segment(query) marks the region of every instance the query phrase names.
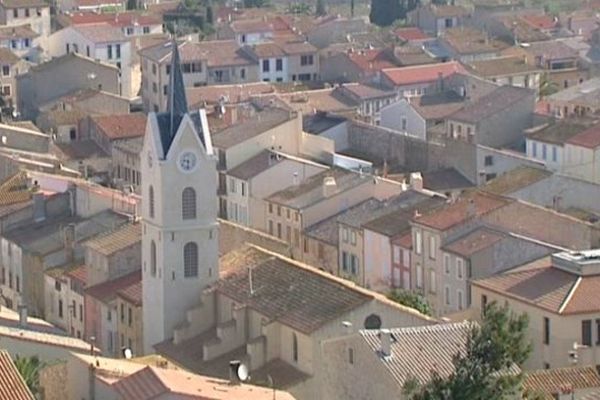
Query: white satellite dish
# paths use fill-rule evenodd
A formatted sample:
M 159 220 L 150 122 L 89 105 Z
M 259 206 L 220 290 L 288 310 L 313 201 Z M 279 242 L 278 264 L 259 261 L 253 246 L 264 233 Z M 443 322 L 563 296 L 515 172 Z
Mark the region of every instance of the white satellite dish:
M 249 378 L 249 374 L 248 367 L 244 364 L 240 364 L 237 370 L 237 375 L 239 379 L 241 382 L 245 382 Z
M 133 356 L 132 350 L 129 348 L 125 348 L 123 351 L 123 355 L 125 359 L 131 359 Z

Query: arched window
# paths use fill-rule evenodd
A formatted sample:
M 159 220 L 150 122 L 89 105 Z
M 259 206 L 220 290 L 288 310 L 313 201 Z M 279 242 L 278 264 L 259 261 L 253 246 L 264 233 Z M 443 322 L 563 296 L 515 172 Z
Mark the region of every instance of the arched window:
M 292 352 L 293 360 L 294 362 L 298 362 L 298 344 L 297 335 L 294 333 L 292 333 Z
M 150 262 L 151 276 L 156 276 L 156 272 L 157 268 L 156 264 L 157 260 L 156 251 L 156 245 L 154 241 L 154 240 L 151 241 L 150 250 Z
M 149 186 L 149 190 L 148 194 L 149 200 L 149 216 L 152 218 L 154 218 L 154 193 L 153 186 Z
M 193 242 L 190 242 L 184 245 L 184 277 L 198 277 L 198 248 L 197 244 Z
M 380 317 L 376 314 L 371 314 L 365 319 L 364 326 L 365 329 L 380 329 L 382 325 L 382 322 Z
M 182 217 L 184 220 L 191 219 L 196 219 L 196 193 L 194 189 L 190 187 L 188 187 L 183 190 L 182 195 Z

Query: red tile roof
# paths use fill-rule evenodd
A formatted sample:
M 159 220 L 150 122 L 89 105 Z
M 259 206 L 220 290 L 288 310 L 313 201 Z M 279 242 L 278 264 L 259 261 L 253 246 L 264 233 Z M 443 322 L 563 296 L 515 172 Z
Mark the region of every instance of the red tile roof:
M 466 73 L 465 68 L 459 63 L 455 61 L 450 61 L 452 62 L 424 65 L 387 69 L 382 70 L 383 75 L 395 85 L 400 86 L 420 83 L 433 82 L 437 80 L 441 73 L 443 77 L 447 77 L 456 73 Z
M 444 246 L 444 250 L 451 252 L 463 257 L 468 257 L 493 245 L 503 239 L 504 235 L 485 228 L 480 228 Z
M 577 146 L 585 147 L 590 149 L 594 149 L 600 146 L 600 124 L 597 124 L 574 136 L 567 140 L 566 143 Z
M 142 113 L 134 113 L 132 114 L 98 116 L 93 116 L 92 119 L 100 131 L 111 140 L 139 137 L 144 137 L 146 126 L 146 115 Z
M 435 229 L 444 231 L 471 218 L 478 217 L 509 204 L 511 200 L 481 192 L 477 192 L 467 196 L 462 197 L 454 203 L 424 215 L 413 218 L 413 221 L 418 224 L 427 226 Z
M 143 301 L 142 290 L 142 281 L 140 280 L 118 291 L 117 295 L 127 301 L 137 306 L 141 306 Z
M 430 36 L 426 35 L 422 30 L 416 27 L 409 27 L 407 28 L 399 28 L 394 31 L 395 35 L 402 40 L 406 41 L 421 40 L 425 40 L 430 38 Z
M 532 26 L 532 27 L 540 29 L 554 29 L 557 25 L 557 21 L 553 17 L 546 15 L 525 15 L 520 18 Z
M 582 367 L 572 367 L 548 369 L 533 371 L 526 373 L 523 383 L 524 389 L 529 393 L 537 393 L 547 395 L 542 399 L 555 399 L 557 395 L 564 393 L 564 389 L 576 390 L 596 388 L 600 388 L 600 374 L 596 366 L 584 366 Z
M 86 265 L 82 265 L 66 273 L 66 277 L 67 276 L 72 279 L 76 280 L 85 285 L 87 282 L 87 271 L 88 267 Z
M 386 54 L 384 50 L 380 49 L 369 49 L 367 50 L 354 51 L 348 54 L 349 59 L 362 70 L 368 72 L 373 72 L 388 68 L 392 68 L 396 67 L 396 64 L 392 62 Z
M 412 235 L 410 232 L 392 241 L 392 243 L 401 247 L 405 249 L 412 249 Z
M 82 12 L 71 14 L 66 17 L 69 22 L 74 25 L 97 23 L 107 23 L 111 25 L 121 27 L 132 26 L 136 24 L 141 26 L 148 25 L 159 25 L 163 22 L 157 17 L 152 15 L 145 15 L 139 12 L 106 13 Z
M 142 276 L 141 269 L 116 279 L 98 284 L 88 288 L 85 290 L 85 294 L 103 302 L 108 302 L 112 300 L 117 296 L 118 292 L 131 286 L 142 280 Z
M 8 352 L 4 350 L 0 350 L 0 399 L 21 400 L 33 400 L 34 396 L 28 388 L 24 380 L 18 371 Z

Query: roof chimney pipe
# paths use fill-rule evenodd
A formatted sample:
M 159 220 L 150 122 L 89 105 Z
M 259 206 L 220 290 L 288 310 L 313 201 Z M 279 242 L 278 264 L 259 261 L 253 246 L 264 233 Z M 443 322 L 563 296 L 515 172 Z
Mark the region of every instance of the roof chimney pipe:
M 391 357 L 392 355 L 391 345 L 392 343 L 391 331 L 388 329 L 381 329 L 380 334 L 381 344 L 381 348 L 380 350 L 383 357 Z

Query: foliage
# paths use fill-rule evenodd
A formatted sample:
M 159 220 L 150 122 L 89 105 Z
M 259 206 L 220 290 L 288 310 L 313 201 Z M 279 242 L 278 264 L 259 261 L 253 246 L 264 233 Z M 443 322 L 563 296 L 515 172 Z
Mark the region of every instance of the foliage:
M 214 17 L 213 8 L 212 4 L 209 4 L 206 9 L 206 22 L 207 24 L 212 25 L 214 22 Z
M 515 364 L 520 366 L 525 362 L 531 350 L 531 346 L 525 338 L 529 318 L 524 314 L 518 316 L 509 311 L 508 306 L 498 307 L 494 302 L 486 307 L 481 326 L 474 325 L 470 333 L 467 343 L 466 353 L 462 355 L 457 354 L 453 359 L 454 371 L 448 378 L 441 377 L 438 373 L 433 372 L 431 382 L 412 392 L 409 398 L 413 400 L 502 400 L 511 398 L 520 390 L 522 374 L 509 374 L 508 369 Z
M 389 26 L 399 19 L 405 19 L 408 12 L 412 11 L 420 5 L 420 0 L 371 0 L 371 11 L 369 17 L 372 23 L 379 26 Z
M 126 7 L 127 10 L 134 10 L 138 8 L 138 1 L 136 0 L 127 0 Z
M 288 6 L 288 7 L 286 11 L 288 14 L 301 15 L 310 15 L 311 13 L 311 8 L 308 4 L 304 3 L 293 3 Z
M 17 356 L 17 357 L 14 361 L 16 367 L 20 374 L 23 378 L 26 384 L 30 390 L 34 395 L 38 395 L 39 391 L 39 372 L 45 365 L 41 362 L 37 356 L 29 357 L 25 357 L 21 358 Z
M 411 292 L 406 290 L 398 289 L 390 292 L 387 296 L 389 299 L 400 304 L 413 308 L 426 315 L 432 315 L 432 311 L 431 307 L 424 297 L 416 293 Z
M 351 1 L 350 6 L 350 14 L 351 18 L 354 18 L 355 14 L 355 0 L 349 0 Z
M 325 5 L 324 0 L 317 0 L 316 4 L 315 15 L 318 16 L 323 16 L 327 14 L 326 8 Z
M 543 74 L 540 81 L 540 97 L 546 97 L 551 95 L 559 91 L 559 89 L 558 85 L 549 78 L 548 74 Z
M 244 7 L 247 8 L 254 8 L 269 7 L 270 5 L 269 1 L 267 0 L 244 0 Z

